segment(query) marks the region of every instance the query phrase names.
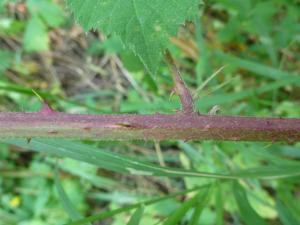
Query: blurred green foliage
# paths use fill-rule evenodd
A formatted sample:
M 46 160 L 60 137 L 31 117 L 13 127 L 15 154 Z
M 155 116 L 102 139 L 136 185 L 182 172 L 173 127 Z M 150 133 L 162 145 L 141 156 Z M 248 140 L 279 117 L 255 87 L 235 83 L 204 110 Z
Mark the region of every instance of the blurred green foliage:
M 63 224 L 83 218 L 79 225 L 101 220 L 98 224 L 231 224 L 274 224 L 295 225 L 300 224 L 299 190 L 300 192 L 300 143 L 247 143 L 203 141 L 199 142 L 167 141 L 160 143 L 164 162 L 169 169 L 160 170 L 158 155 L 154 143 L 138 142 L 129 143 L 86 141 L 79 142 L 60 140 L 34 140 L 29 144 L 24 140 L 3 140 L 0 149 L 0 225 L 16 225 Z M 29 112 L 38 110 L 41 104 L 32 91 L 33 88 L 57 110 L 73 113 L 172 113 L 180 107 L 178 96 L 169 97 L 173 87 L 167 67 L 162 62 L 155 80 L 150 76 L 134 53 L 125 49 L 119 39 L 112 35 L 106 37 L 99 31 L 84 32 L 79 25 L 75 24 L 63 1 L 41 0 L 14 1 L 0 0 L 0 111 L 24 111 Z M 178 37 L 171 40 L 169 47 L 174 55 L 185 80 L 196 98 L 197 109 L 205 114 L 212 108 L 218 106 L 221 115 L 232 115 L 294 117 L 300 117 L 300 7 L 298 1 L 289 0 L 271 1 L 246 0 L 240 1 L 219 0 L 215 1 L 206 1 L 200 13 L 200 17 L 180 28 Z M 188 176 L 188 171 L 221 174 L 234 174 L 243 178 L 236 181 L 220 179 Z M 157 171 L 162 177 L 140 175 Z M 174 178 L 170 175 L 175 171 L 182 174 Z M 224 66 L 216 76 L 212 74 Z M 267 176 L 273 179 L 260 179 Z M 34 153 L 28 149 L 41 152 Z

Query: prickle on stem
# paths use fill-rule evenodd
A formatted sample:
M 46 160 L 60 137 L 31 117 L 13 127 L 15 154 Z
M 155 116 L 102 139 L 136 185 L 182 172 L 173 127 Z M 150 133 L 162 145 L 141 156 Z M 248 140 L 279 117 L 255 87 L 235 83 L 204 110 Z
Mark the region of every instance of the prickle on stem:
M 51 114 L 56 112 L 50 107 L 51 106 L 47 103 L 48 102 L 44 100 L 36 91 L 32 89 L 32 92 L 38 97 L 42 104 L 42 106 L 40 110 L 39 109 L 39 113 L 44 114 Z
M 46 101 L 44 101 L 42 107 L 39 112 L 40 113 L 46 115 L 55 113 L 55 112 L 49 105 Z

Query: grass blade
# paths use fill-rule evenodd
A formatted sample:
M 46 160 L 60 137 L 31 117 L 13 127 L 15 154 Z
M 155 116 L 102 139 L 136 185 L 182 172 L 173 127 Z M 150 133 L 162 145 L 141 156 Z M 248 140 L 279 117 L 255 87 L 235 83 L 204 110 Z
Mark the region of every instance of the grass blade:
M 208 204 L 211 194 L 212 190 L 212 187 L 208 187 L 208 188 L 200 192 L 199 193 L 198 197 L 193 214 L 192 218 L 191 219 L 188 224 L 189 225 L 198 225 L 201 214 L 203 210 Z
M 164 225 L 174 225 L 179 224 L 183 217 L 188 211 L 189 210 L 198 202 L 199 196 L 199 192 L 197 195 L 187 201 L 183 203 L 181 207 L 180 207 L 171 214 L 163 224 Z
M 5 141 L 3 142 L 20 147 L 58 156 L 63 157 L 68 157 L 77 160 L 82 161 L 96 165 L 102 168 L 116 172 L 129 174 L 133 175 L 154 176 L 177 177 L 181 177 L 185 176 L 192 177 L 220 178 L 221 179 L 235 179 L 239 178 L 228 175 L 209 173 L 205 173 L 194 171 L 164 167 L 144 162 L 115 153 L 104 151 L 92 146 L 78 142 L 73 141 L 49 139 L 32 139 L 29 144 L 25 139 L 14 139 Z
M 206 74 L 210 74 L 211 72 L 211 68 L 209 62 L 209 57 L 208 50 L 205 43 L 205 39 L 203 33 L 203 26 L 200 18 L 197 17 L 195 20 L 196 32 L 196 37 L 197 45 L 200 51 L 198 51 L 202 54 L 199 54 L 197 65 L 196 70 L 197 68 L 197 83 L 199 86 L 202 82 L 205 75 Z
M 294 76 L 295 75 L 280 70 L 272 67 L 248 60 L 239 58 L 235 56 L 223 53 L 218 51 L 219 52 L 215 52 L 216 56 L 227 62 L 236 66 L 240 68 L 242 68 L 252 72 L 262 77 L 272 79 L 279 80 L 289 78 L 293 78 Z M 300 77 L 296 75 L 298 83 L 300 81 Z
M 240 213 L 242 220 L 248 225 L 254 225 L 252 224 L 259 225 L 267 225 L 267 224 L 256 212 L 252 207 L 249 202 L 247 197 L 246 192 L 242 186 L 237 182 L 234 182 L 232 191 L 233 191 Z
M 144 212 L 144 207 L 142 206 L 138 208 L 134 213 L 127 224 L 128 225 L 139 225 L 140 223 L 140 221 Z
M 57 190 L 59 198 L 61 202 L 64 209 L 71 219 L 73 221 L 83 218 L 72 203 L 68 196 L 63 188 L 59 178 L 58 170 L 56 168 L 54 175 L 55 186 Z
M 216 225 L 223 225 L 224 223 L 223 216 L 224 218 L 224 211 L 223 204 L 224 206 L 223 199 L 221 185 L 221 183 L 219 182 L 217 182 L 216 187 L 215 197 L 216 215 Z
M 224 174 L 200 172 L 193 170 L 187 170 L 175 168 L 165 167 L 145 162 L 116 153 L 102 150 L 93 146 L 74 141 L 51 139 L 39 139 L 37 138 L 30 141 L 30 143 L 24 139 L 11 139 L 2 142 L 23 148 L 58 156 L 63 157 L 67 157 L 95 165 L 101 168 L 116 172 L 134 175 L 145 176 L 181 177 L 215 178 L 222 179 L 241 179 L 245 178 L 268 179 L 283 178 L 296 176 L 300 176 L 300 167 L 298 166 L 264 167 L 251 169 L 242 171 L 233 172 L 230 174 Z
M 280 187 L 278 190 L 277 194 L 278 196 L 278 200 L 279 208 L 288 214 L 292 215 L 291 216 L 291 220 L 293 218 L 295 218 L 295 220 L 300 221 L 300 208 L 299 204 L 295 199 L 295 197 L 291 190 L 288 189 L 290 188 L 286 188 Z
M 204 107 L 210 107 L 214 105 L 219 105 L 233 103 L 249 97 L 258 96 L 265 93 L 276 90 L 276 89 L 289 85 L 293 84 L 294 85 L 300 86 L 300 80 L 298 77 L 294 76 L 288 76 L 290 77 L 285 77 L 280 80 L 277 80 L 264 85 L 257 88 L 249 89 L 237 92 L 236 93 L 222 94 L 211 96 L 204 97 L 200 100 L 196 106 L 199 108 Z
M 61 160 L 58 166 L 58 170 L 65 172 L 85 181 L 89 182 L 96 187 L 109 190 L 118 186 L 119 186 L 118 182 L 110 178 L 97 175 L 95 171 L 99 168 L 98 167 L 90 164 L 66 158 L 67 159 Z M 46 159 L 46 162 L 50 164 L 51 165 L 56 165 L 56 160 L 50 157 Z M 78 170 L 78 168 L 79 167 L 82 169 Z
M 194 93 L 193 98 L 195 99 L 199 98 L 200 91 L 201 91 L 206 87 L 208 83 L 216 77 L 225 67 L 226 66 L 224 66 L 220 68 L 210 76 L 198 87 Z
M 200 152 L 195 149 L 189 144 L 183 141 L 177 141 L 178 145 L 180 148 L 190 160 L 193 164 L 198 165 L 205 162 L 205 158 L 200 154 Z
M 288 209 L 280 199 L 277 199 L 276 203 L 276 207 L 277 209 L 279 218 L 283 225 L 298 225 L 299 223 L 298 221 Z
M 136 209 L 142 205 L 147 206 L 163 201 L 169 199 L 192 192 L 201 190 L 202 188 L 206 188 L 209 186 L 207 185 L 203 185 L 203 186 L 196 188 L 191 189 L 175 193 L 165 196 L 152 199 L 148 200 L 135 204 L 130 205 L 113 210 L 108 210 L 104 212 L 87 217 L 83 219 L 79 220 L 66 224 L 67 225 L 80 225 L 91 222 L 102 220 L 113 216 L 122 213 L 135 209 Z
M 284 165 L 280 166 L 267 166 L 255 168 L 248 169 L 235 172 L 232 174 L 241 178 L 258 178 L 262 177 L 265 179 L 280 179 L 292 177 L 296 177 L 300 176 L 300 166 L 296 165 Z

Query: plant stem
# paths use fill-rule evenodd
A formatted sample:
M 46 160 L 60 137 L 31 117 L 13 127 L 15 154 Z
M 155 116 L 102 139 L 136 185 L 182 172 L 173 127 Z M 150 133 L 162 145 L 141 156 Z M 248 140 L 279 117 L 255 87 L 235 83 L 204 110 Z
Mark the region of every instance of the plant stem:
M 174 82 L 175 90 L 181 99 L 182 109 L 183 113 L 179 113 L 172 115 L 159 114 L 149 115 L 122 114 L 112 115 L 93 115 L 71 114 L 55 112 L 45 101 L 42 109 L 38 112 L 32 113 L 0 113 L 0 138 L 27 138 L 29 142 L 33 138 L 41 137 L 54 138 L 88 139 L 107 140 L 154 140 L 158 141 L 163 140 L 206 140 L 257 141 L 285 141 L 289 143 L 300 141 L 300 119 L 264 118 L 238 117 L 206 115 L 200 115 L 194 111 L 193 99 L 181 76 L 179 71 L 169 51 L 167 49 L 165 53 L 165 58 L 170 68 Z
M 174 88 L 177 95 L 178 94 L 180 98 L 182 106 L 182 109 L 183 113 L 187 114 L 192 113 L 195 111 L 194 108 L 193 98 L 190 92 L 181 76 L 180 72 L 176 65 L 174 60 L 171 54 L 167 49 L 165 52 L 165 59 L 169 66 L 172 76 L 174 84 Z
M 208 139 L 219 140 L 248 141 L 280 141 L 293 142 L 300 141 L 300 119 L 262 118 L 239 117 L 219 116 L 206 116 L 195 113 L 185 114 L 165 115 L 161 114 L 147 115 L 88 115 L 70 114 L 41 110 L 40 112 L 32 113 L 0 113 L 0 138 L 29 138 L 44 137 L 82 139 L 113 140 L 174 140 L 178 139 L 185 140 L 204 140 Z

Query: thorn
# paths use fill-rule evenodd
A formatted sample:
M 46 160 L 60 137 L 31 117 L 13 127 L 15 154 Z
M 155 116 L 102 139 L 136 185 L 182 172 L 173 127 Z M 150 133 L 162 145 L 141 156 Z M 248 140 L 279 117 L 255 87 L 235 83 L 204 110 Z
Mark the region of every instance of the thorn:
M 27 144 L 31 144 L 30 143 L 32 139 L 33 138 L 27 138 Z
M 50 114 L 55 112 L 49 105 L 36 91 L 32 89 L 32 91 L 38 98 L 41 101 L 42 105 L 42 106 L 39 112 L 39 113 L 46 114 Z
M 51 114 L 56 112 L 49 106 L 47 102 L 43 102 L 43 105 L 40 111 L 39 112 L 39 113 L 44 114 Z

